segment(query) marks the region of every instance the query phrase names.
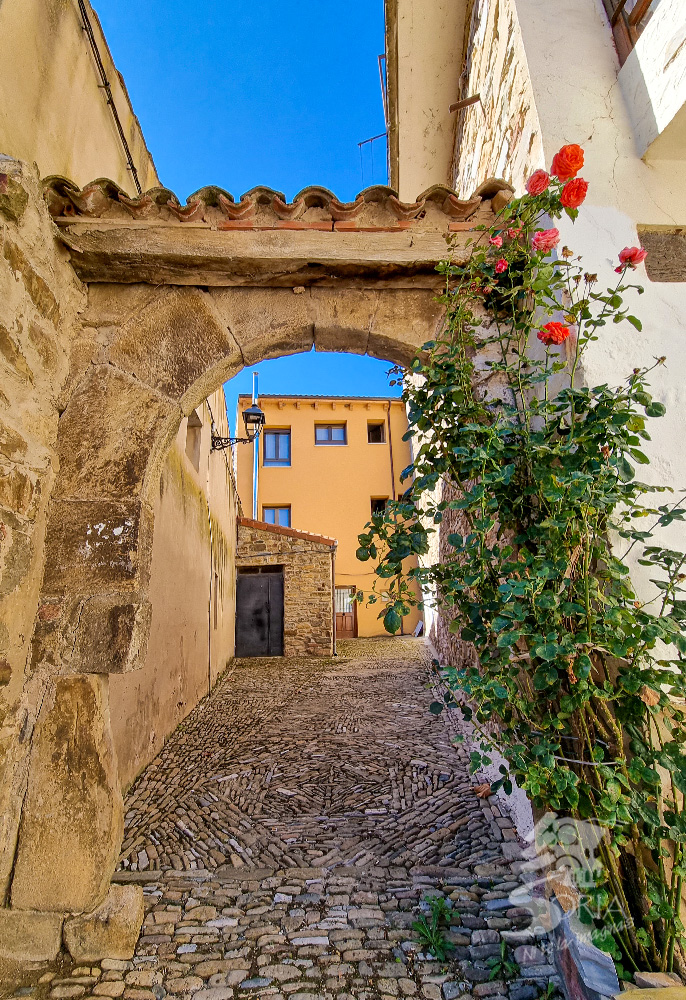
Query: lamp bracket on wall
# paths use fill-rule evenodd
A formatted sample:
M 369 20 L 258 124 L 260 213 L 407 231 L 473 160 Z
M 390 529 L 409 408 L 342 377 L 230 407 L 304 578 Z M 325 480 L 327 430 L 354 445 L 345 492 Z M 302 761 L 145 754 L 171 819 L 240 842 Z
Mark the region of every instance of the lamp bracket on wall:
M 250 406 L 245 409 L 242 414 L 246 432 L 246 437 L 223 437 L 215 433 L 212 427 L 211 446 L 212 450 L 223 450 L 239 443 L 252 443 L 258 438 L 261 431 L 264 426 L 266 418 L 264 413 L 254 401 Z

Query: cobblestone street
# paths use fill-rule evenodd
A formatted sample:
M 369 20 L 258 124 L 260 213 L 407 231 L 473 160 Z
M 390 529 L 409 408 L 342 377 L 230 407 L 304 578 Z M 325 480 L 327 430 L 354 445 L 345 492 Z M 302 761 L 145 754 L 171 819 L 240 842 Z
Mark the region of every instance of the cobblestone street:
M 131 790 L 126 801 L 126 832 L 117 880 L 144 885 L 146 917 L 133 962 L 105 960 L 95 967 L 66 968 L 39 988 L 55 1000 L 122 996 L 127 1000 L 162 1000 L 167 994 L 189 1000 L 228 1000 L 251 996 L 298 1000 L 417 997 L 423 1000 L 452 1000 L 459 996 L 535 1000 L 554 976 L 541 931 L 530 926 L 531 914 L 508 897 L 515 889 L 522 893 L 516 832 L 497 806 L 474 795 L 465 751 L 452 743 L 451 720 L 427 711 L 435 692 L 429 651 L 421 639 L 341 641 L 337 660 L 241 660 L 179 728 Z M 448 959 L 436 960 L 411 926 L 429 907 L 430 896 L 445 900 Z M 487 963 L 504 955 L 519 964 L 505 978 Z
M 429 658 L 421 639 L 340 641 L 337 660 L 290 660 L 240 661 L 230 676 L 184 723 L 138 781 L 126 800 L 126 827 L 121 864 L 124 870 L 262 868 L 438 864 L 445 857 L 456 863 L 471 856 L 475 830 L 458 847 L 453 840 L 479 810 L 472 794 L 463 758 L 451 742 L 451 730 L 428 712 Z M 482 819 L 479 836 L 489 831 Z M 483 855 L 499 853 L 494 844 Z

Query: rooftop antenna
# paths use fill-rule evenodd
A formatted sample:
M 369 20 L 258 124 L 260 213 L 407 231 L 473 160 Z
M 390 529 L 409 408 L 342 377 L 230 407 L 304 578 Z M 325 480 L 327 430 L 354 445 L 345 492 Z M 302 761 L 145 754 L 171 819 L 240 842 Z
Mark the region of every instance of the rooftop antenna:
M 374 178 L 373 173 L 374 173 L 373 160 L 373 144 L 376 140 L 387 137 L 387 133 L 386 131 L 377 135 L 364 140 L 358 143 L 358 147 L 360 152 L 360 161 L 362 176 L 362 186 L 364 189 L 364 171 L 362 153 L 362 145 L 371 144 L 372 183 L 374 182 Z
M 374 174 L 373 143 L 377 140 L 388 136 L 388 117 L 387 92 L 385 75 L 386 59 L 385 52 L 377 57 L 379 77 L 384 117 L 384 123 L 386 127 L 385 132 L 358 143 L 360 159 L 362 189 L 365 187 L 363 158 L 362 151 L 362 146 L 370 143 L 371 161 L 371 183 L 374 184 Z

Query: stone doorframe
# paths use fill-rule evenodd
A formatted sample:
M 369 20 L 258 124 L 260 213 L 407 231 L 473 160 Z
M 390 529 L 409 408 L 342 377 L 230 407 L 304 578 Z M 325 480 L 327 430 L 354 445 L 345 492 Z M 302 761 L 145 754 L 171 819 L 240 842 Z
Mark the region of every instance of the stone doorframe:
M 453 236 L 453 255 L 460 258 L 474 224 L 492 222 L 492 213 L 512 196 L 507 184 L 489 181 L 466 203 L 444 188 L 432 188 L 411 205 L 401 203 L 389 188 L 370 188 L 349 205 L 338 202 L 326 189 L 308 188 L 289 205 L 279 193 L 258 188 L 237 202 L 217 188 L 202 189 L 183 208 L 169 191 L 156 190 L 132 202 L 110 182 L 96 182 L 81 191 L 62 179 L 48 179 L 45 192 L 59 242 L 68 250 L 75 273 L 88 285 L 88 304 L 73 340 L 73 387 L 58 430 L 59 470 L 51 496 L 45 543 L 45 569 L 32 649 L 32 670 L 52 679 L 34 731 L 28 786 L 21 814 L 9 903 L 13 909 L 63 913 L 91 911 L 106 895 L 122 840 L 123 810 L 109 720 L 107 675 L 136 669 L 144 660 L 151 615 L 148 597 L 153 531 L 153 497 L 166 453 L 181 423 L 212 391 L 243 368 L 266 359 L 312 349 L 367 354 L 405 365 L 440 326 L 443 309 L 434 299 L 441 286 L 434 264 L 446 256 L 446 236 Z

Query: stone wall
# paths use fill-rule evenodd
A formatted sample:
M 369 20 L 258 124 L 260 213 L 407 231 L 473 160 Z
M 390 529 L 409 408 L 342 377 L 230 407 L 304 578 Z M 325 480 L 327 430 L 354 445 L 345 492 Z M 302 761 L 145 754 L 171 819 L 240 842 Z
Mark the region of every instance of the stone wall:
M 39 707 L 46 696 L 47 676 L 31 669 L 29 649 L 43 570 L 46 512 L 58 462 L 56 451 L 58 423 L 70 383 L 69 358 L 76 313 L 85 300 L 84 289 L 52 238 L 52 224 L 44 207 L 36 174 L 15 161 L 0 158 L 0 439 L 0 902 L 6 897 L 26 783 L 32 733 Z
M 452 167 L 452 185 L 459 194 L 473 191 L 488 178 L 503 178 L 519 189 L 528 175 L 540 164 L 542 149 L 541 133 L 514 0 L 473 0 L 467 26 L 466 58 L 461 78 L 462 82 L 458 101 L 479 94 L 482 102 L 457 111 L 455 150 Z
M 333 605 L 333 558 L 337 543 L 332 539 L 241 517 L 238 521 L 238 542 L 237 567 L 279 565 L 284 566 L 284 656 L 329 656 L 333 654 L 334 630 Z

